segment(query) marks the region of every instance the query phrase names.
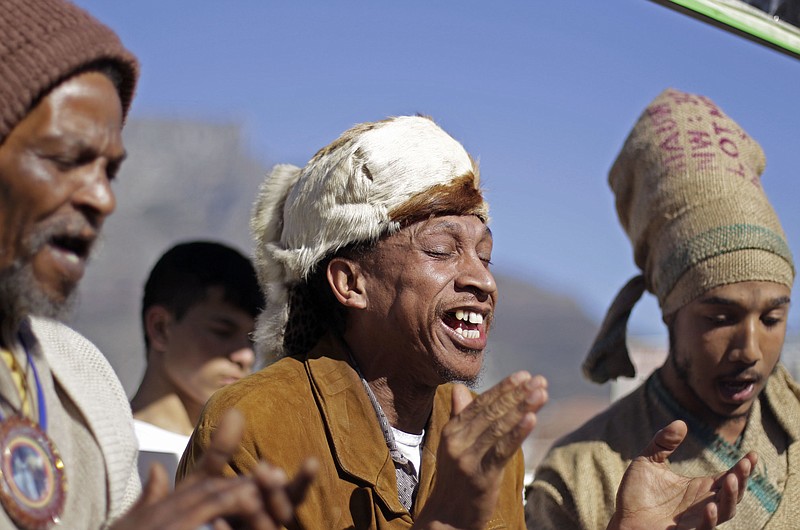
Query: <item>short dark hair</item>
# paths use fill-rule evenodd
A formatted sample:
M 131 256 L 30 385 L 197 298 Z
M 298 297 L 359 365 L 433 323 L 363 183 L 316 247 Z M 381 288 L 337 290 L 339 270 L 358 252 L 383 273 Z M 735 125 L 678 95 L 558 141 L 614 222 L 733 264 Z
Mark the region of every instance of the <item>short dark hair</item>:
M 160 305 L 168 309 L 176 319 L 180 320 L 190 308 L 206 298 L 210 287 L 222 287 L 225 301 L 255 317 L 264 305 L 264 299 L 259 287 L 255 271 L 250 260 L 234 249 L 220 243 L 205 241 L 192 241 L 178 244 L 164 253 L 154 266 L 145 284 L 142 302 L 142 321 L 145 333 L 145 344 L 149 347 L 145 321 L 145 313 L 151 306 Z

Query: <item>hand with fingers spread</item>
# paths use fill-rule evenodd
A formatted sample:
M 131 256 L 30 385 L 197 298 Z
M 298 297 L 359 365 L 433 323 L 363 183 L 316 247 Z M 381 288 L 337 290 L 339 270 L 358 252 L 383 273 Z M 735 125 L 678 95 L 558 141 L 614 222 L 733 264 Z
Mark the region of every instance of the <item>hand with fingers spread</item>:
M 213 437 L 208 450 L 196 469 L 170 493 L 166 473 L 159 464 L 153 466 L 142 496 L 127 514 L 113 525 L 112 530 L 164 529 L 169 530 L 193 530 L 208 523 L 215 530 L 228 530 L 233 527 L 257 530 L 276 530 L 293 520 L 295 507 L 301 502 L 316 473 L 316 462 L 308 460 L 291 482 L 282 470 L 263 462 L 254 468 L 251 476 L 223 477 L 222 470 L 237 447 L 241 438 L 243 423 L 241 415 L 232 410 L 223 419 Z
M 714 476 L 692 478 L 680 476 L 670 471 L 667 460 L 687 435 L 687 425 L 681 421 L 674 421 L 656 434 L 648 446 L 631 464 L 624 475 L 618 491 L 616 511 L 608 528 L 617 530 L 626 529 L 644 529 L 653 530 L 667 528 L 680 530 L 687 529 L 709 530 L 733 517 L 736 511 L 736 505 L 742 500 L 750 473 L 758 461 L 754 452 L 749 453 L 729 470 Z
M 437 456 L 437 473 L 431 496 L 423 508 L 413 528 L 436 528 L 483 529 L 494 512 L 505 467 L 535 426 L 537 413 L 547 400 L 547 382 L 542 376 L 533 377 L 526 372 L 517 372 L 474 399 L 466 387 L 457 384 L 453 390 L 453 407 L 451 420 L 444 426 Z

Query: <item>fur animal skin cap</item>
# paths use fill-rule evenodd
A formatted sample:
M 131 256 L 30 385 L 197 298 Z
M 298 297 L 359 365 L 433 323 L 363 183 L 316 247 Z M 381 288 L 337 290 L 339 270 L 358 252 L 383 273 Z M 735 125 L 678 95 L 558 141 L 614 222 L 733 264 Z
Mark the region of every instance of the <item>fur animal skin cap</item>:
M 267 302 L 256 329 L 256 344 L 261 357 L 279 357 L 291 349 L 284 344 L 284 331 L 292 313 L 298 313 L 301 308 L 290 308 L 289 297 L 292 286 L 306 280 L 323 259 L 352 244 L 373 241 L 421 218 L 451 213 L 473 214 L 488 222 L 488 206 L 480 194 L 478 166 L 462 146 L 427 117 L 405 116 L 356 125 L 320 151 L 302 169 L 291 165 L 277 165 L 261 186 L 250 226 L 255 240 L 255 265 Z M 468 197 L 459 203 L 453 196 Z

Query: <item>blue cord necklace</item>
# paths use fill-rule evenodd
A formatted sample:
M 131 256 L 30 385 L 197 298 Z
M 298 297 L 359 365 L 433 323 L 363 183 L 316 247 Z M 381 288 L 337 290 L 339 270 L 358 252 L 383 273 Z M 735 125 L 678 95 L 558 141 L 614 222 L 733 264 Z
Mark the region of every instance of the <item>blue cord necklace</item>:
M 43 388 L 38 372 L 24 340 L 19 337 L 26 354 L 27 365 L 32 370 L 36 387 L 36 396 L 38 411 L 38 424 L 22 414 L 21 408 L 7 417 L 0 411 L 0 501 L 7 514 L 22 528 L 29 530 L 46 530 L 59 522 L 64 507 L 66 494 L 66 480 L 63 462 L 54 444 L 46 433 L 48 420 Z M 12 404 L 3 398 L 12 409 Z M 23 382 L 27 376 L 23 373 Z

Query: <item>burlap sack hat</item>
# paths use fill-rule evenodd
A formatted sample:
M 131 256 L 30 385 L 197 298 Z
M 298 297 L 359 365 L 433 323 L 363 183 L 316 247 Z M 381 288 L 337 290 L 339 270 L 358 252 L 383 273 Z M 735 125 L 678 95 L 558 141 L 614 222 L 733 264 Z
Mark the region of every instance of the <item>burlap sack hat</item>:
M 481 194 L 477 165 L 461 145 L 426 116 L 403 116 L 355 126 L 317 153 L 303 169 L 290 165 L 277 165 L 262 184 L 251 222 L 255 245 L 254 264 L 267 302 L 255 328 L 256 349 L 261 362 L 288 354 L 305 353 L 301 339 L 286 333 L 287 328 L 313 330 L 318 334 L 325 328 L 305 302 L 297 296 L 295 287 L 306 280 L 324 258 L 352 244 L 374 241 L 384 235 L 395 232 L 416 215 L 473 214 L 488 222 L 488 207 Z M 302 341 L 306 345 L 310 342 L 306 336 Z
M 677 310 L 708 290 L 727 284 L 748 281 L 769 281 L 792 287 L 795 273 L 793 259 L 779 221 L 762 188 L 760 178 L 766 164 L 762 147 L 706 97 L 669 89 L 663 92 L 646 108 L 633 128 L 609 173 L 609 183 L 615 195 L 618 217 L 633 246 L 635 262 L 642 272 L 624 287 L 612 304 L 583 366 L 584 375 L 598 384 L 620 376 L 632 377 L 636 373 L 626 347 L 626 324 L 631 311 L 645 289 L 657 296 L 665 321 Z
M 0 92 L 0 145 L 10 132 L 51 89 L 72 75 L 100 62 L 109 62 L 120 75 L 119 92 L 125 115 L 131 103 L 138 74 L 137 60 L 122 44 L 114 32 L 77 6 L 64 0 L 0 0 Z

